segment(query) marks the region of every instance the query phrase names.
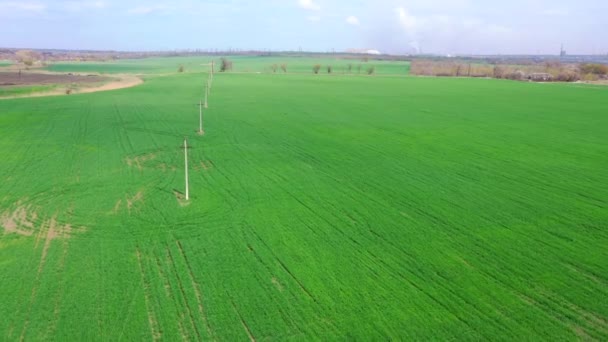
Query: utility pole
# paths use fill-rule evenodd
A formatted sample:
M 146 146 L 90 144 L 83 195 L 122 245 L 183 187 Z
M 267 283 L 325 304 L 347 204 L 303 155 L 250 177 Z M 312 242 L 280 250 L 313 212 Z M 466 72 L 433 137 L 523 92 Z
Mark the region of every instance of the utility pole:
M 204 108 L 207 109 L 208 107 L 208 103 L 209 89 L 209 85 L 208 83 L 210 82 L 207 82 L 207 84 L 205 88 L 205 95 Z
M 185 198 L 187 202 L 189 199 L 189 185 L 188 166 L 188 153 L 187 138 L 184 138 L 184 143 L 185 163 Z
M 199 135 L 204 135 L 203 124 L 203 104 L 201 100 L 199 103 Z

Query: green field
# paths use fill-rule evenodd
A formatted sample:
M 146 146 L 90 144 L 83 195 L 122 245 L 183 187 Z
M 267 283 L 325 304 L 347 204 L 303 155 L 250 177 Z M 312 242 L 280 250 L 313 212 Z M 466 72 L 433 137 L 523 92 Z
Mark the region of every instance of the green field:
M 194 72 L 161 77 L 152 75 L 139 87 L 93 94 L 0 101 L 0 279 L 0 339 L 7 340 L 262 340 L 608 340 L 608 168 L 608 88 L 561 84 L 537 84 L 485 79 L 341 76 L 249 74 L 216 74 L 203 136 L 196 135 L 199 98 L 208 75 Z M 185 204 L 180 195 L 184 188 L 183 137 L 189 137 L 191 201 Z M 235 67 L 259 71 L 266 64 L 256 59 L 235 62 Z M 175 60 L 160 61 L 148 73 L 174 69 Z
M 278 67 L 277 73 L 283 73 L 280 66 L 285 64 L 288 73 L 303 73 L 312 74 L 313 66 L 318 65 L 322 66 L 320 74 L 327 74 L 327 66 L 332 66 L 332 74 L 350 74 L 354 75 L 365 74 L 370 67 L 375 67 L 375 74 L 394 75 L 407 75 L 409 71 L 409 62 L 369 61 L 365 62 L 359 59 L 320 58 L 304 57 L 258 57 L 237 56 L 228 58 L 233 62 L 233 71 L 243 73 L 271 73 L 273 64 Z M 51 64 L 47 69 L 56 72 L 77 72 L 130 73 L 148 74 L 169 73 L 175 73 L 182 64 L 186 73 L 207 72 L 209 62 L 214 61 L 219 69 L 220 57 L 175 57 L 173 58 L 154 58 L 100 62 L 59 62 Z M 351 65 L 350 72 L 347 66 Z

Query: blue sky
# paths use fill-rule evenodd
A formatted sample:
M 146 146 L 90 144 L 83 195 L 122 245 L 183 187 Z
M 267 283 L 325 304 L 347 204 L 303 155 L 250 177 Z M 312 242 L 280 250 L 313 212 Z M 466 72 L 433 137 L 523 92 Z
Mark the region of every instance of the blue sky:
M 608 0 L 521 0 L 499 1 L 465 0 L 432 0 L 416 1 L 394 0 L 259 0 L 255 1 L 235 0 L 151 0 L 88 0 L 82 1 L 52 0 L 0 0 L 0 47 L 37 48 L 143 50 L 202 48 L 226 49 L 230 48 L 253 49 L 325 51 L 359 48 L 375 49 L 390 53 L 407 53 L 416 52 L 450 54 L 557 54 L 562 41 L 569 53 L 591 54 L 608 53 Z

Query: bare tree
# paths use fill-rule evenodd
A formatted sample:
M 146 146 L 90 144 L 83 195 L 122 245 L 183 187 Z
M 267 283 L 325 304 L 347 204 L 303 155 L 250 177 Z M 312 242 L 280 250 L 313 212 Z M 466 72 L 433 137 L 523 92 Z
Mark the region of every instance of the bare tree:
M 505 73 L 505 72 L 504 68 L 499 65 L 495 65 L 493 69 L 493 77 L 499 79 L 503 78 Z
M 321 68 L 321 65 L 317 64 L 313 66 L 313 72 L 314 74 L 318 74 Z
M 328 65 L 327 68 L 327 73 L 330 74 L 331 74 L 333 69 L 331 65 Z
M 374 66 L 370 66 L 367 70 L 367 74 L 369 75 L 373 75 L 375 72 L 375 68 Z
M 281 68 L 284 73 L 287 73 L 287 64 L 281 64 Z
M 273 73 L 276 73 L 278 69 L 278 65 L 277 64 L 273 64 L 272 66 L 271 64 L 271 69 Z
M 37 61 L 41 60 L 42 57 L 40 53 L 30 50 L 20 50 L 15 53 L 15 54 L 19 62 L 22 63 L 27 66 L 31 66 Z
M 221 60 L 220 68 L 220 72 L 224 72 L 232 70 L 233 66 L 233 62 L 224 57 L 222 57 Z

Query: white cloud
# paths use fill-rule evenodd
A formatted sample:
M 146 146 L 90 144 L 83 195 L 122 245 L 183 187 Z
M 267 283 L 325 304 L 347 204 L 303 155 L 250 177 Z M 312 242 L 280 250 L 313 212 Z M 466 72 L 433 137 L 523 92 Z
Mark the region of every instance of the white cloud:
M 105 1 L 68 1 L 63 4 L 64 8 L 68 11 L 77 12 L 85 10 L 98 9 L 102 9 L 108 6 Z
M 307 10 L 318 11 L 322 8 L 312 0 L 298 0 L 298 3 L 300 7 Z
M 153 13 L 157 12 L 161 12 L 165 11 L 169 9 L 169 7 L 165 5 L 153 5 L 149 6 L 142 6 L 130 9 L 128 12 L 130 14 L 140 15 L 144 15 Z
M 403 29 L 407 32 L 411 34 L 415 34 L 419 30 L 421 25 L 423 25 L 423 21 L 420 19 L 412 15 L 403 7 L 396 8 L 396 11 L 398 16 L 399 22 Z
M 24 11 L 27 12 L 42 12 L 46 10 L 47 6 L 41 3 L 37 2 L 19 1 L 21 2 L 13 1 L 9 1 L 7 2 L 0 2 L 0 10 Z
M 346 22 L 349 24 L 357 26 L 361 24 L 360 23 L 359 19 L 355 16 L 350 16 L 346 18 Z

